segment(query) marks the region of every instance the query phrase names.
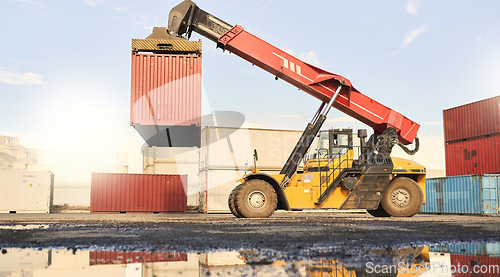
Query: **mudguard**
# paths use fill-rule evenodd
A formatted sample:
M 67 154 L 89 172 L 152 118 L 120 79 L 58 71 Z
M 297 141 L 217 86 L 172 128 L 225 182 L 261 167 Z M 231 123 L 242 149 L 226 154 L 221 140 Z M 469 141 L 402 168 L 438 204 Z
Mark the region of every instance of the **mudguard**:
M 277 194 L 278 198 L 278 202 L 277 209 L 283 209 L 289 211 L 291 210 L 289 203 L 283 188 L 281 187 L 280 182 L 278 182 L 275 178 L 270 175 L 263 173 L 253 173 L 245 176 L 244 179 L 247 180 L 259 179 L 265 181 L 271 185 L 275 190 Z

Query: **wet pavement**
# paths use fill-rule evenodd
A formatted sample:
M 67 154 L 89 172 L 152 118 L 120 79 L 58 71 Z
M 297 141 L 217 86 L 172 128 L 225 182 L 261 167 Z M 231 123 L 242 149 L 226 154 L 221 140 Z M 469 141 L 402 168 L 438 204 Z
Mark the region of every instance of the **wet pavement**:
M 6 214 L 0 215 L 0 276 L 18 276 L 20 272 L 31 272 L 37 276 L 65 276 L 69 272 L 79 272 L 84 276 L 92 274 L 96 276 L 243 276 L 356 276 L 379 273 L 402 274 L 420 270 L 417 275 L 436 273 L 438 269 L 456 268 L 458 264 L 470 266 L 479 265 L 500 265 L 500 217 L 451 216 L 443 215 L 420 215 L 410 218 L 376 218 L 363 214 L 280 212 L 267 219 L 238 219 L 228 215 L 211 215 L 197 214 L 171 215 L 151 214 L 147 215 L 127 214 L 98 215 L 94 214 L 58 214 L 40 215 Z
M 357 260 L 328 258 L 290 260 L 277 258 L 276 256 L 254 249 L 235 251 L 222 251 L 201 253 L 155 252 L 137 252 L 94 250 L 36 249 L 6 248 L 0 256 L 0 276 L 128 276 L 154 277 L 167 276 L 372 276 L 500 276 L 500 243 L 488 243 L 486 244 L 456 244 L 397 249 L 376 249 L 358 253 L 359 256 Z

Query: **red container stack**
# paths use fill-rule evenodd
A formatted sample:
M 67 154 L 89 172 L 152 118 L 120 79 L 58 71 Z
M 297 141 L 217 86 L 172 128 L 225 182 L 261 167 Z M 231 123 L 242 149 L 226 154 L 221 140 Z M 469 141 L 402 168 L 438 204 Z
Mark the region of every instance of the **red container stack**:
M 92 173 L 91 186 L 90 213 L 124 213 L 129 212 L 136 213 L 183 213 L 187 212 L 187 175 L 140 174 Z
M 494 135 L 496 134 L 500 134 L 500 96 L 495 97 L 445 110 L 443 112 L 444 134 L 446 144 L 451 143 Z
M 450 254 L 450 260 L 452 268 L 456 272 L 453 272 L 452 276 L 482 276 L 486 277 L 488 276 L 495 277 L 499 276 L 500 272 L 500 257 L 488 256 L 478 256 L 466 255 Z
M 491 98 L 449 109 L 443 111 L 443 117 L 445 141 L 446 169 L 447 176 L 455 176 L 475 174 L 496 174 L 500 173 L 500 96 Z
M 471 175 L 482 174 L 500 174 L 500 135 L 489 137 L 462 141 L 448 144 L 445 146 L 446 168 L 447 176 Z

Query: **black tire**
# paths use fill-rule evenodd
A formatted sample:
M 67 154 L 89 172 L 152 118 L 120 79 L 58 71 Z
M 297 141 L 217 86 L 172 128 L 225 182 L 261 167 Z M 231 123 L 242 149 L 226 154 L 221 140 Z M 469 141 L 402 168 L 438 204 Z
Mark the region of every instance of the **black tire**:
M 391 217 L 391 215 L 387 213 L 384 209 L 380 203 L 378 207 L 376 210 L 367 210 L 367 212 L 371 215 L 375 217 Z
M 391 182 L 388 186 L 382 197 L 381 205 L 386 212 L 391 215 L 397 217 L 411 217 L 420 211 L 423 201 L 423 192 L 415 181 L 406 177 L 398 177 Z
M 277 195 L 273 187 L 268 183 L 262 180 L 254 179 L 243 183 L 237 187 L 234 193 L 234 199 L 235 209 L 245 218 L 266 218 L 271 216 L 274 212 L 277 206 Z
M 228 198 L 228 206 L 231 212 L 235 217 L 240 218 L 242 217 L 241 213 L 236 209 L 234 198 L 235 192 L 240 185 L 241 187 L 241 184 L 240 184 L 232 190 Z
M 398 260 L 415 262 L 416 258 L 421 255 L 421 254 L 424 249 L 424 247 L 415 247 L 417 248 L 412 248 L 394 249 L 388 248 L 381 250 L 381 249 L 369 251 L 370 254 L 375 254 L 381 256 L 392 256 L 392 257 L 397 259 Z
M 358 277 L 396 277 L 397 275 L 397 273 L 376 273 L 372 272 L 368 273 L 368 268 L 364 269 L 354 269 L 355 276 Z

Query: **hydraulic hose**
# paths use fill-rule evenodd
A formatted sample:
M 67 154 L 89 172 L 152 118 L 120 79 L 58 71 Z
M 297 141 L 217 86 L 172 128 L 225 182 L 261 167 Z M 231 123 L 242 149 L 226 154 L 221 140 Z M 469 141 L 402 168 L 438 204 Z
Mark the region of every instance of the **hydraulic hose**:
M 397 143 L 408 155 L 413 155 L 417 153 L 419 149 L 419 141 L 418 137 L 415 137 L 415 146 L 413 150 L 408 149 L 405 145 L 398 140 Z

